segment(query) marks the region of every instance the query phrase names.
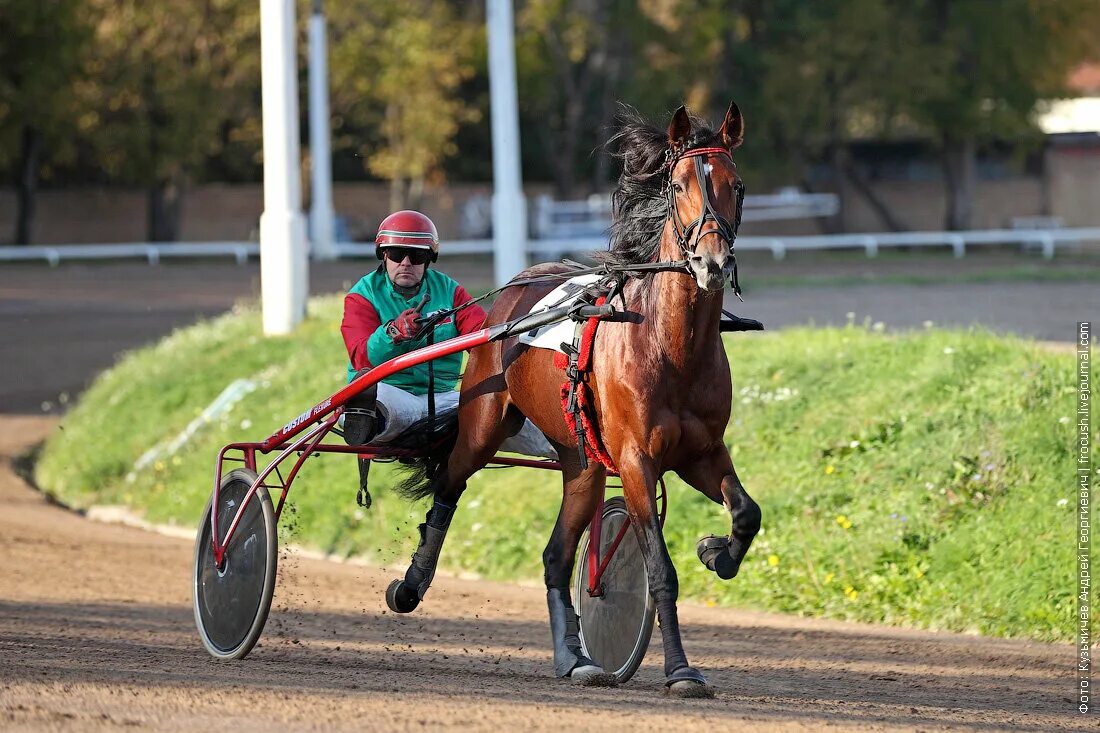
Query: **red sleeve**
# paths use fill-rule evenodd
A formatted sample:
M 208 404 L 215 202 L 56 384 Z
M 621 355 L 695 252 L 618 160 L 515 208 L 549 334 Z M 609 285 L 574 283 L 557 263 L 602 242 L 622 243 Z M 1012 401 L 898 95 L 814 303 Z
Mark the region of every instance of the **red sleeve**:
M 353 368 L 357 370 L 374 367 L 368 360 L 367 350 L 368 340 L 381 324 L 381 320 L 374 306 L 364 296 L 357 294 L 348 294 L 345 298 L 341 331 Z
M 466 335 L 482 328 L 486 317 L 486 312 L 476 303 L 463 309 L 456 314 L 456 327 L 460 335 Z M 453 307 L 457 307 L 472 300 L 471 295 L 460 285 L 455 288 Z

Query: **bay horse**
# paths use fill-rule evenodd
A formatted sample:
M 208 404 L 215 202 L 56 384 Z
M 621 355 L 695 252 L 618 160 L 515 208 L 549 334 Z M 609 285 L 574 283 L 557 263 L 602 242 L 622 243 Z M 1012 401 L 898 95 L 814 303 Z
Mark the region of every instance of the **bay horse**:
M 687 663 L 677 619 L 678 580 L 662 534 L 655 497 L 657 479 L 669 470 L 731 513 L 731 535 L 703 538 L 697 549 L 701 561 L 724 580 L 734 577 L 760 525 L 760 509 L 740 482 L 722 438 L 731 413 L 731 374 L 719 332 L 725 283 L 732 278 L 736 286 L 734 243 L 744 190 L 731 154 L 743 140 L 743 118 L 732 102 L 717 133 L 679 107 L 665 131 L 649 124 L 634 112 L 626 113 L 613 139 L 623 168 L 614 192 L 610 250 L 596 256 L 603 262 L 621 265 L 668 263 L 666 269 L 639 271 L 622 288 L 627 321 L 601 323 L 592 353 L 591 398 L 605 450 L 620 474 L 626 505 L 646 561 L 649 585 L 662 631 L 666 685 L 676 695 L 706 694 L 705 676 Z M 420 529 L 420 543 L 405 577 L 392 583 L 386 599 L 395 612 L 415 610 L 432 580 L 449 523 L 468 479 L 490 461 L 504 440 L 518 431 L 526 417 L 544 432 L 559 454 L 563 477 L 563 498 L 557 521 L 543 555 L 556 675 L 586 682 L 607 675 L 581 651 L 569 584 L 579 540 L 603 494 L 607 468 L 597 460 L 582 466 L 575 435 L 562 414 L 561 387 L 565 375 L 548 349 L 532 348 L 514 338 L 472 349 L 462 383 L 455 432 L 434 454 L 422 460 L 421 479 L 407 483 L 405 493 L 413 498 L 432 496 L 435 501 Z M 524 315 L 561 280 L 540 277 L 568 273 L 566 264 L 540 264 L 517 275 L 517 286 L 506 288 L 488 313 L 487 326 Z

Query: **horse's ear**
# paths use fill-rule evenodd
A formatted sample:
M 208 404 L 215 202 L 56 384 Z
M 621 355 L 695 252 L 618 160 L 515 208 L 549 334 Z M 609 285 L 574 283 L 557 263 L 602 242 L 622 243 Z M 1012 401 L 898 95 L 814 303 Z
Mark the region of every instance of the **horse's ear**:
M 684 106 L 680 106 L 674 114 L 668 129 L 668 140 L 671 147 L 678 148 L 682 146 L 684 142 L 691 134 L 691 122 L 688 114 Z
M 743 143 L 744 123 L 742 115 L 736 103 L 732 100 L 719 132 L 720 137 L 724 146 L 731 151 L 739 147 Z

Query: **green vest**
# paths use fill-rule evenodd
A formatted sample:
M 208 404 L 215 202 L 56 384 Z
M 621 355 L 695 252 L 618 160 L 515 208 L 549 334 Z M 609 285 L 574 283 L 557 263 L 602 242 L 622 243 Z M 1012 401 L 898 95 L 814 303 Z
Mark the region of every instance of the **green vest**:
M 428 343 L 428 337 L 394 344 L 385 331 L 385 325 L 407 309 L 415 306 L 426 292 L 430 297 L 421 312 L 424 317 L 438 310 L 452 309 L 458 283 L 444 273 L 428 268 L 419 290 L 415 295 L 406 298 L 395 290 L 384 270 L 381 268 L 366 275 L 348 291 L 360 295 L 374 306 L 381 320 L 381 326 L 370 336 L 367 346 L 368 361 L 374 366 L 378 366 L 392 358 L 421 348 Z M 436 392 L 453 391 L 461 376 L 463 353 L 459 352 L 433 360 Z M 381 381 L 416 395 L 428 394 L 428 363 L 426 362 L 386 377 Z M 457 336 L 458 332 L 453 317 L 434 329 L 433 343 L 439 343 Z M 355 371 L 349 361 L 347 369 L 347 378 L 349 382 L 353 379 Z

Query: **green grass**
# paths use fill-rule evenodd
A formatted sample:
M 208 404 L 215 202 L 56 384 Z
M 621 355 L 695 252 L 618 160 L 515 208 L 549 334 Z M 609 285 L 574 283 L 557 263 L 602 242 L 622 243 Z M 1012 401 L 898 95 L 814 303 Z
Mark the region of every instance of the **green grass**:
M 1043 351 L 1031 343 L 978 331 L 929 331 L 890 335 L 856 326 L 724 337 L 732 365 L 735 410 L 725 436 L 742 480 L 763 508 L 764 527 L 736 580 L 722 583 L 694 558 L 695 541 L 701 534 L 729 532 L 725 511 L 672 478 L 666 535 L 685 597 L 719 604 L 893 624 L 1065 641 L 1072 637 L 1074 605 L 1073 356 Z M 344 353 L 338 334 L 340 298 L 330 297 L 311 302 L 311 316 L 292 338 L 262 338 L 258 311 L 249 308 L 175 333 L 155 346 L 126 355 L 88 391 L 44 448 L 35 470 L 39 485 L 69 505 L 129 504 L 155 522 L 196 524 L 210 490 L 213 461 L 219 447 L 230 440 L 261 439 L 342 384 Z M 541 552 L 556 515 L 561 485 L 550 471 L 486 469 L 471 481 L 448 539 L 443 565 L 496 578 L 541 578 Z M 363 556 L 379 563 L 406 563 L 423 510 L 390 493 L 394 467 L 379 464 L 371 471 L 375 505 L 366 512 L 355 507 L 356 468 L 346 455 L 311 459 L 295 483 L 283 538 L 338 554 Z M 171 440 L 230 384 L 244 377 L 256 386 L 224 416 L 201 427 L 180 449 L 137 471 L 134 462 L 151 446 Z
M 841 287 L 870 284 L 931 285 L 947 283 L 966 283 L 1045 282 L 1049 283 L 1068 282 L 1093 282 L 1097 276 L 1097 270 L 1085 268 L 1075 269 L 1054 269 L 1037 265 L 1026 264 L 1013 267 L 996 267 L 979 271 L 928 273 L 910 273 L 870 272 L 861 274 L 837 275 L 764 276 L 752 279 L 744 289 L 746 293 L 764 288 L 787 287 Z

